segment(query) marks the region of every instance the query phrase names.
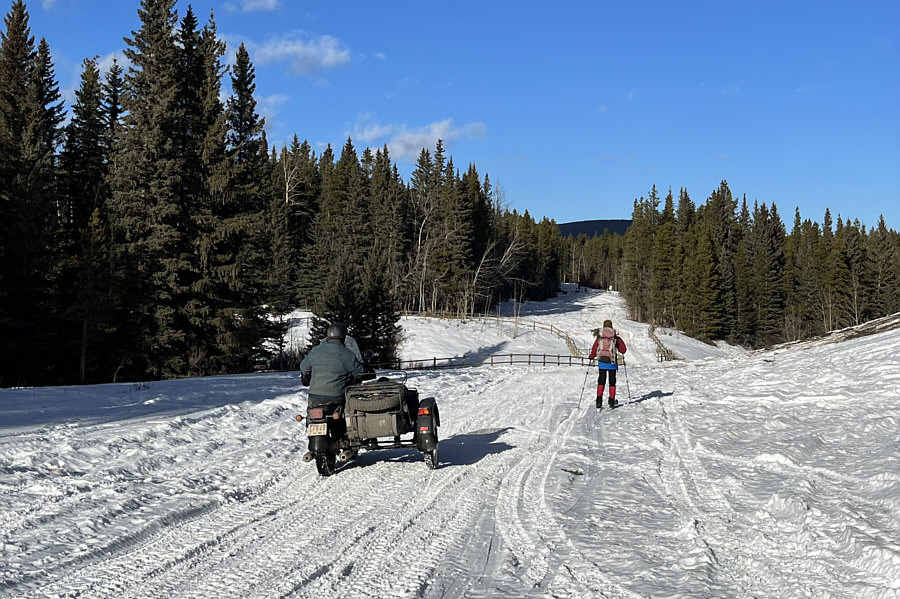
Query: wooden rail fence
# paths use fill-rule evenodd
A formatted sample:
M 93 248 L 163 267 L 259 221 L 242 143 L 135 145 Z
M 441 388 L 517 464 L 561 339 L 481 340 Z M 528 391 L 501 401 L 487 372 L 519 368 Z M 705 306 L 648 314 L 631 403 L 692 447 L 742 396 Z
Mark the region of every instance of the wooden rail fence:
M 394 368 L 398 370 L 435 370 L 489 365 L 490 366 L 522 364 L 532 366 L 582 366 L 591 365 L 595 362 L 589 359 L 581 352 L 568 332 L 553 325 L 540 322 L 490 314 L 481 314 L 462 317 L 450 312 L 433 313 L 404 311 L 403 316 L 409 317 L 432 318 L 481 322 L 487 324 L 501 322 L 505 325 L 524 329 L 548 331 L 566 342 L 570 355 L 531 353 L 504 353 L 476 354 L 441 358 L 437 357 L 423 359 L 405 360 L 373 365 L 377 368 Z M 301 319 L 295 319 L 294 325 L 305 320 L 308 327 L 311 322 L 309 316 Z
M 680 358 L 672 351 L 663 344 L 655 334 L 655 324 L 651 324 L 648 332 L 651 339 L 655 342 L 657 357 L 657 361 L 664 361 L 679 360 Z
M 580 366 L 591 365 L 593 361 L 581 356 L 544 354 L 533 353 L 521 354 L 513 353 L 505 354 L 493 353 L 491 354 L 479 354 L 440 358 L 436 357 L 429 359 L 403 360 L 386 364 L 375 365 L 379 368 L 394 368 L 398 370 L 435 370 L 481 366 L 493 366 L 523 364 L 533 366 Z

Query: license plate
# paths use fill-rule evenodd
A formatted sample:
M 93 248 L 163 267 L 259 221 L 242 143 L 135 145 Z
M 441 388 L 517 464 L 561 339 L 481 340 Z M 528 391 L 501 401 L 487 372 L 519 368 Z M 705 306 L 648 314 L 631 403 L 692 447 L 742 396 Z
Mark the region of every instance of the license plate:
M 327 435 L 327 423 L 318 423 L 316 424 L 310 424 L 308 428 L 308 436 L 316 436 Z

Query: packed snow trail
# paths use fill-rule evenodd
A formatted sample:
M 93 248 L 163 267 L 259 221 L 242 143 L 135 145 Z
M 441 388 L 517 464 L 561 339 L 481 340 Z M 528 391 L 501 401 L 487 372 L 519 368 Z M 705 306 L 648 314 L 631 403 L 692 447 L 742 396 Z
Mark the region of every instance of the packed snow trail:
M 628 343 L 629 402 L 620 370 L 621 409 L 596 411 L 594 404 L 595 369 L 509 366 L 411 374 L 408 384 L 437 399 L 441 408 L 440 467 L 430 472 L 414 450 L 365 452 L 334 476 L 322 479 L 300 458 L 306 447 L 305 428 L 290 418 L 305 409 L 306 394 L 295 373 L 122 385 L 0 391 L 0 597 L 260 597 L 610 597 L 896 597 L 900 594 L 899 331 L 892 331 L 833 344 L 810 344 L 752 353 L 694 343 L 687 353 L 703 359 L 658 364 L 645 325 L 627 321 L 620 297 L 592 291 L 521 306 L 525 315 L 569 331 L 584 349 L 592 342 L 590 330 L 609 317 Z M 407 321 L 405 358 L 451 355 L 466 343 L 478 348 L 566 347 L 552 335 L 529 331 L 512 338 L 502 324 Z

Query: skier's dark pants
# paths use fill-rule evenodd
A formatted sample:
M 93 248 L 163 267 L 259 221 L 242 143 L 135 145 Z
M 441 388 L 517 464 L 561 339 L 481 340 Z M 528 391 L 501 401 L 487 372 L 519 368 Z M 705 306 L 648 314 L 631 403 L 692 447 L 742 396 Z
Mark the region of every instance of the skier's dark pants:
M 609 386 L 614 387 L 616 386 L 616 370 L 606 370 L 600 369 L 598 379 L 598 385 L 606 386 L 607 373 L 609 373 Z

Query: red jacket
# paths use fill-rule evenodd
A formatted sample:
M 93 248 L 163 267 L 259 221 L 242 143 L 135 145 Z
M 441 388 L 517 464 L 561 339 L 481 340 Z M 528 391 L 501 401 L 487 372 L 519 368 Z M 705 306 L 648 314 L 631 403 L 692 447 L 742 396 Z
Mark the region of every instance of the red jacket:
M 614 340 L 615 344 L 615 350 L 623 354 L 627 353 L 627 348 L 624 340 L 617 336 L 615 329 L 604 327 L 601 333 L 601 335 L 596 338 L 589 355 L 589 359 L 592 360 L 596 357 L 601 350 L 601 343 L 604 337 Z M 600 356 L 602 358 L 607 356 Z M 612 357 L 610 356 L 610 362 Z

